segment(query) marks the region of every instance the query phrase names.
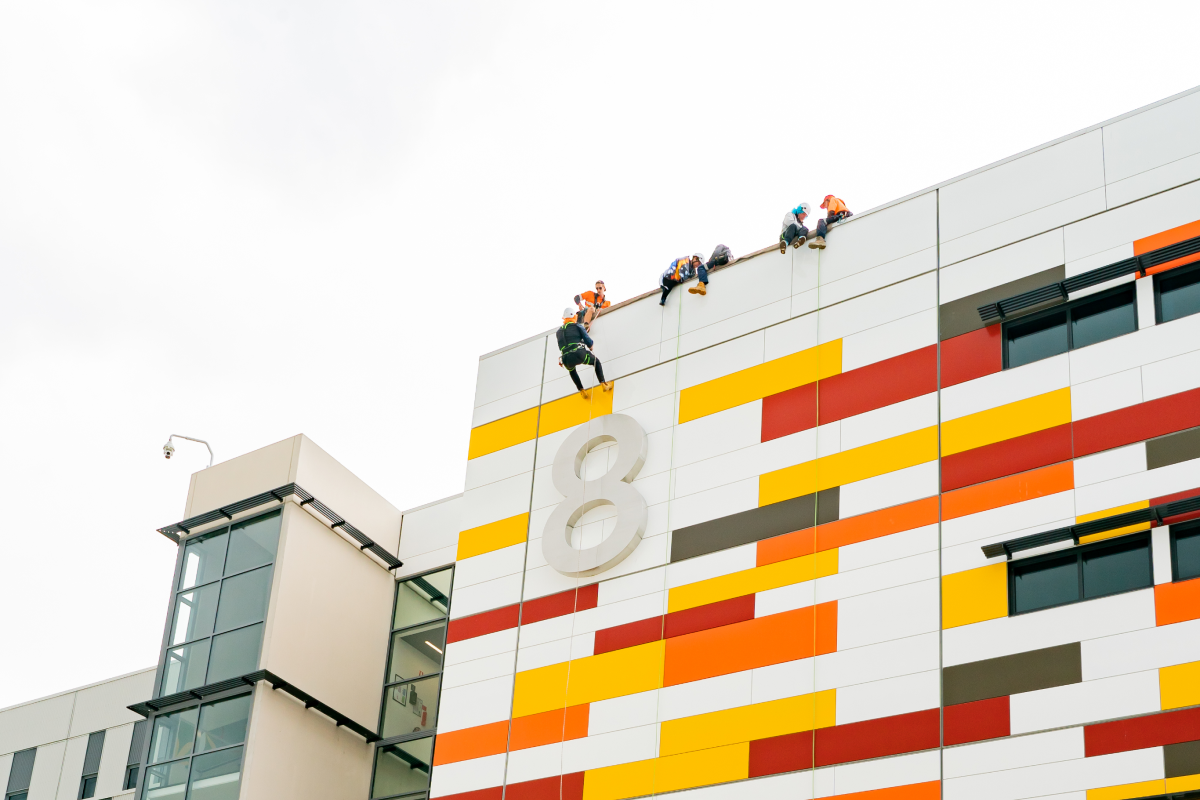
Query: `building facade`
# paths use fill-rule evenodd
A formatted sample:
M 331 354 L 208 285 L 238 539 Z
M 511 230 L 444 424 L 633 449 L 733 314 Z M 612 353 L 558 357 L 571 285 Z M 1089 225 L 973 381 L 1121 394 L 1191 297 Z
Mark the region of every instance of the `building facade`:
M 1010 158 L 834 225 L 826 251 L 768 248 L 714 272 L 708 294 L 645 295 L 605 311 L 591 330 L 614 390 L 581 398 L 558 363 L 553 331 L 480 358 L 464 493 L 402 514 L 302 435 L 195 474 L 182 521 L 161 530 L 181 544 L 159 662 L 152 671 L 0 712 L 0 776 L 6 800 L 67 800 L 71 797 L 614 800 L 682 792 L 689 800 L 851 798 L 855 800 L 1112 800 L 1200 795 L 1200 88 Z M 105 712 L 62 716 L 80 703 Z

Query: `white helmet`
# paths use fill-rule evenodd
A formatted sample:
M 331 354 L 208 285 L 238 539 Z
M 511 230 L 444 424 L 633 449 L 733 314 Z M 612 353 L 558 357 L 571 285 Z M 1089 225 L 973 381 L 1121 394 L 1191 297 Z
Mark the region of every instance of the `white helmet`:
M 564 308 L 562 315 L 563 320 L 571 319 L 575 319 L 577 314 L 577 310 L 569 306 Z
M 703 262 L 704 260 L 702 253 L 694 253 L 692 257 L 693 258 Z
M 805 215 L 811 215 L 811 205 L 805 202 L 800 203 L 800 207 Z

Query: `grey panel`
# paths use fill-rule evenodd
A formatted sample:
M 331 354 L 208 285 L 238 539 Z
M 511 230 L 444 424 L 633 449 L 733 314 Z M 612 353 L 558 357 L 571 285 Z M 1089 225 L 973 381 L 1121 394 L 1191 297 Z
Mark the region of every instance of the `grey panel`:
M 1200 456 L 1200 427 L 1198 427 L 1146 441 L 1147 468 L 1151 470 L 1194 459 Z
M 1079 642 L 1026 652 L 949 667 L 943 670 L 944 701 L 946 705 L 952 705 L 1082 682 L 1081 649 Z
M 979 307 L 1065 279 L 1065 266 L 1060 266 L 994 287 L 942 305 L 939 309 L 939 333 L 941 341 L 986 327 L 978 312 Z M 1025 313 L 1031 313 L 1045 306 L 1028 309 Z
M 840 491 L 838 486 L 817 493 L 803 496 L 675 530 L 672 536 L 671 562 L 674 562 L 754 542 L 838 520 Z
M 90 733 L 86 752 L 82 774 L 85 775 L 93 775 L 98 773 L 105 739 L 105 731 Z
M 1181 777 L 1200 774 L 1200 741 L 1164 745 L 1165 778 Z
M 149 724 L 148 720 L 140 720 L 135 723 L 128 756 L 127 765 L 140 764 L 142 751 L 146 743 L 146 737 Z
M 36 755 L 36 748 L 31 748 L 14 754 L 11 766 L 7 789 L 7 792 L 22 791 L 29 788 Z

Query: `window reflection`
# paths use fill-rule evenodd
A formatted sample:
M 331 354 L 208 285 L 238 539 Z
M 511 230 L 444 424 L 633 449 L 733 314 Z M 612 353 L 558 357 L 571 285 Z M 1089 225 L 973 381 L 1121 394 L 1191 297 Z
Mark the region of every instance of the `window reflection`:
M 428 788 L 432 761 L 433 736 L 380 747 L 376 751 L 376 761 L 371 798 L 380 798 L 422 791 Z
M 383 729 L 380 735 L 385 738 L 433 729 L 436 723 L 440 684 L 440 677 L 434 677 L 392 685 L 385 688 L 383 718 Z
M 221 577 L 224 565 L 228 536 L 223 533 L 200 540 L 188 543 L 185 548 L 179 588 L 184 589 L 213 581 Z
M 190 645 L 169 650 L 166 654 L 160 696 L 171 695 L 204 685 L 211 640 L 205 639 Z
M 447 570 L 401 582 L 397 585 L 397 597 L 393 628 L 399 628 L 431 621 L 445 616 L 448 610 L 450 585 L 452 570 Z
M 170 641 L 173 646 L 212 635 L 217 606 L 218 585 L 213 584 L 201 588 L 182 593 L 177 596 L 173 629 Z
M 199 721 L 196 752 L 200 753 L 241 743 L 245 740 L 252 696 L 245 695 L 203 706 Z
M 446 622 L 440 622 L 409 629 L 393 634 L 391 655 L 387 680 L 392 681 L 415 678 L 441 671 L 446 633 Z
M 191 754 L 196 732 L 199 708 L 192 708 L 157 717 L 154 722 L 149 761 L 153 763 L 181 758 Z

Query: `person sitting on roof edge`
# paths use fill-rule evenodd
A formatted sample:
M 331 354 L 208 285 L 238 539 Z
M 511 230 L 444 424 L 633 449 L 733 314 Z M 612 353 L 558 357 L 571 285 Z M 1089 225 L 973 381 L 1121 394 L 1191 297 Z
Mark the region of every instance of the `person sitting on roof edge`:
M 585 389 L 575 367 L 582 365 L 593 365 L 600 387 L 606 392 L 612 390 L 613 386 L 612 382 L 605 382 L 601 363 L 588 348 L 595 345 L 581 323 L 577 321 L 577 312 L 568 306 L 563 311 L 562 325 L 556 332 L 556 339 L 560 352 L 559 364 L 566 369 L 583 399 L 590 399 L 590 392 Z
M 789 244 L 796 248 L 800 247 L 805 242 L 810 230 L 802 223 L 811 210 L 808 203 L 801 203 L 796 207 L 788 212 L 783 219 L 780 237 L 780 252 L 785 253 Z
M 597 280 L 595 284 L 595 291 L 587 291 L 575 296 L 574 300 L 579 309 L 577 320 L 583 323 L 586 330 L 590 332 L 590 325 L 603 309 L 608 307 L 612 304 L 606 298 L 606 288 L 603 280 Z
M 810 249 L 824 249 L 826 245 L 825 237 L 829 226 L 853 215 L 842 200 L 832 195 L 826 195 L 820 207 L 827 210 L 827 218 L 819 219 L 817 223 L 816 235 L 809 243 Z
M 706 295 L 708 282 L 708 272 L 716 267 L 727 265 L 733 258 L 730 250 L 726 245 L 718 244 L 707 264 L 701 264 L 698 268 L 699 281 L 697 285 L 689 288 L 687 292 L 695 294 Z
M 696 253 L 689 258 L 685 257 L 675 259 L 661 277 L 660 284 L 662 291 L 660 306 L 665 305 L 667 297 L 673 288 L 691 278 L 704 262 L 700 253 Z

